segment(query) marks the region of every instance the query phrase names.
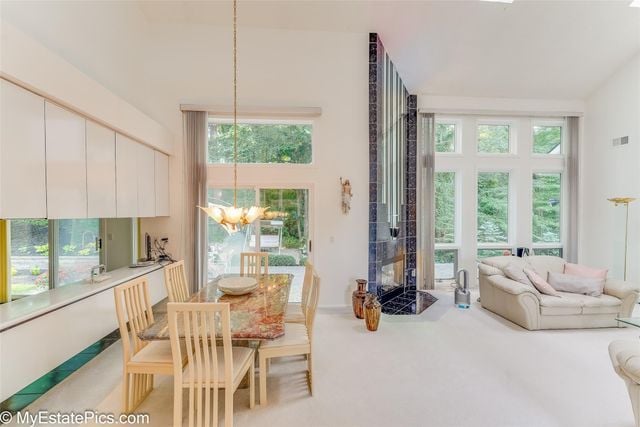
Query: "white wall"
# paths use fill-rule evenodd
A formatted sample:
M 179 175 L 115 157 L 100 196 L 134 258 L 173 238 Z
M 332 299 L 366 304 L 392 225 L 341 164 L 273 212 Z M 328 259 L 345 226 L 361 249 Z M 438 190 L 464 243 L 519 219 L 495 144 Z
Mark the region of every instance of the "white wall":
M 615 208 L 606 198 L 626 196 L 640 198 L 640 53 L 612 76 L 586 100 L 585 138 L 581 153 L 582 190 L 580 230 L 581 234 L 579 258 L 581 263 L 610 268 L 612 277 L 623 277 L 624 207 Z M 630 205 L 629 213 L 630 220 L 629 231 L 628 279 L 640 283 L 640 200 Z M 612 147 L 612 139 L 629 135 L 629 145 Z
M 313 121 L 314 161 L 312 166 L 268 167 L 245 166 L 239 168 L 239 184 L 313 184 L 314 253 L 313 260 L 322 280 L 320 304 L 324 306 L 348 305 L 355 278 L 367 278 L 368 243 L 368 34 L 335 33 L 239 29 L 239 103 L 244 106 L 281 107 L 321 107 L 322 115 Z M 172 131 L 180 136 L 182 123 L 178 104 L 230 105 L 232 89 L 231 47 L 228 29 L 208 30 L 192 26 L 183 28 L 175 38 L 168 34 L 163 35 L 164 58 L 179 55 L 180 61 L 149 62 L 148 66 L 162 66 L 167 79 L 165 91 L 156 93 L 158 108 L 155 115 L 164 115 Z M 171 162 L 171 218 L 143 219 L 142 228 L 153 236 L 168 235 L 170 240 L 169 249 L 175 256 L 182 258 L 183 210 L 182 144 L 178 144 Z M 350 215 L 343 215 L 340 208 L 340 189 L 339 180 L 340 176 L 351 179 L 354 194 Z M 209 182 L 232 183 L 230 170 L 222 168 Z M 198 64 L 196 68 L 185 69 L 181 62 Z

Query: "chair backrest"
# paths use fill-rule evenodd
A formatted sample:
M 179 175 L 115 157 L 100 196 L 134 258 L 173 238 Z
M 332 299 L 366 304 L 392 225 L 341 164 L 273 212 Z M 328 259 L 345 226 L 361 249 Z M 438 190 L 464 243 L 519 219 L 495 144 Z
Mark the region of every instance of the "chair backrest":
M 268 253 L 264 252 L 241 252 L 240 275 L 243 276 L 254 276 L 258 278 L 263 275 L 268 275 Z
M 124 362 L 127 363 L 131 358 L 135 354 L 147 345 L 137 335 L 154 322 L 154 319 L 149 296 L 149 289 L 147 279 L 143 276 L 120 285 L 114 288 L 115 303 L 116 311 L 123 348 Z
M 188 300 L 190 293 L 188 288 L 184 265 L 184 259 L 167 265 L 164 269 L 165 281 L 169 302 L 184 302 Z
M 189 391 L 189 425 L 207 426 L 211 425 L 210 419 L 217 425 L 217 408 L 219 379 L 224 376 L 225 382 L 225 387 L 232 387 L 229 382 L 233 380 L 233 362 L 230 323 L 230 311 L 228 303 L 168 303 L 168 323 L 174 367 L 174 381 L 178 384 L 187 384 Z M 184 338 L 188 367 L 188 378 L 183 377 L 182 365 L 181 334 Z M 219 371 L 216 337 L 222 335 L 223 351 L 223 372 Z M 202 394 L 204 394 L 204 406 L 202 402 Z M 210 396 L 213 388 L 213 400 Z M 174 411 L 182 410 L 174 407 Z
M 301 304 L 301 308 L 304 315 L 307 309 L 310 290 L 313 282 L 314 270 L 313 264 L 310 262 L 308 260 L 305 266 L 305 270 L 303 282 Z
M 317 307 L 318 306 L 319 294 L 320 278 L 315 273 L 313 276 L 313 282 L 310 288 L 307 308 L 305 314 L 305 322 L 309 336 L 310 340 L 312 339 L 313 329 Z

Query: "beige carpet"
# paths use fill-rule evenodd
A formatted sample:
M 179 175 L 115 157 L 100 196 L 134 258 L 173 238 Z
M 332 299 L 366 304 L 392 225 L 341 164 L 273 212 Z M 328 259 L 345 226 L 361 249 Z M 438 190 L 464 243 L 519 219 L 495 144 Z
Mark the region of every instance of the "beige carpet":
M 269 406 L 248 410 L 248 390 L 238 390 L 235 400 L 235 426 L 481 426 L 634 427 L 632 409 L 623 383 L 612 370 L 607 351 L 608 343 L 615 339 L 638 339 L 639 329 L 617 329 L 528 332 L 482 309 L 476 302 L 469 311 L 453 308 L 451 293 L 433 292 L 440 300 L 419 317 L 384 317 L 377 333 L 366 332 L 362 321 L 355 319 L 348 310 L 321 310 L 318 315 L 315 342 L 315 392 L 312 398 L 307 393 L 303 363 L 300 359 L 273 363 L 268 385 Z M 121 346 L 115 344 L 33 404 L 29 409 L 79 411 L 89 408 L 104 412 L 120 412 Z M 172 379 L 159 377 L 156 388 L 137 411 L 149 413 L 152 426 L 169 426 L 172 422 Z

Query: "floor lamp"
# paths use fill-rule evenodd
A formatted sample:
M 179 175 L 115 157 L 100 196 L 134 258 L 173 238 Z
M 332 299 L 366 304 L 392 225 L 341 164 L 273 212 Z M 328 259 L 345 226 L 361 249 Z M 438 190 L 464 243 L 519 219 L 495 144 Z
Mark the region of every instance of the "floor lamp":
M 627 263 L 628 241 L 629 204 L 637 199 L 633 198 L 627 197 L 620 197 L 618 198 L 613 198 L 607 199 L 615 205 L 615 206 L 624 205 L 626 210 L 625 227 L 625 239 L 624 262 L 624 279 L 626 282 L 627 274 Z

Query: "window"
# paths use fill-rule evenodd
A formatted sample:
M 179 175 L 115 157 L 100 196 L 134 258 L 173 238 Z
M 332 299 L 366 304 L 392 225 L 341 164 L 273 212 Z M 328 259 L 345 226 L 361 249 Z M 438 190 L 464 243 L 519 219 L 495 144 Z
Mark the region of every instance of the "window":
M 96 246 L 96 243 L 100 233 L 99 219 L 63 219 L 65 220 L 54 221 L 57 227 L 58 267 L 58 285 L 63 285 L 76 282 L 90 278 L 90 271 L 93 266 L 100 264 L 99 253 Z
M 456 273 L 458 269 L 458 249 L 435 249 L 435 280 L 448 280 L 455 279 Z
M 533 152 L 537 154 L 561 154 L 562 144 L 562 125 L 553 126 L 539 125 L 533 125 Z
M 509 172 L 482 172 L 478 174 L 477 185 L 477 239 L 478 243 L 508 243 L 509 204 Z
M 532 206 L 533 204 L 532 221 L 532 237 L 533 243 L 557 243 L 561 242 L 561 173 L 533 173 L 533 181 Z
M 49 268 L 49 221 L 45 219 L 22 219 L 10 221 L 10 279 L 12 296 L 22 296 L 33 295 L 48 290 L 49 286 L 48 272 Z
M 509 256 L 512 254 L 512 250 L 509 248 L 497 248 L 495 249 L 491 248 L 493 249 L 478 249 L 477 252 L 477 256 L 479 259 L 497 256 Z
M 312 125 L 308 123 L 295 123 L 269 122 L 265 121 L 260 123 L 246 122 L 238 123 L 238 163 L 267 163 L 290 164 L 310 164 L 312 160 Z M 210 120 L 208 130 L 208 163 L 213 164 L 232 164 L 234 157 L 233 124 L 227 121 Z
M 456 125 L 453 123 L 436 123 L 435 132 L 435 151 L 441 153 L 451 153 L 456 151 Z
M 552 256 L 563 257 L 563 248 L 535 248 L 533 252 L 534 255 L 545 255 Z
M 455 230 L 456 220 L 456 176 L 455 172 L 435 172 L 435 244 L 453 244 L 456 240 Z
M 510 126 L 501 124 L 479 124 L 477 127 L 477 141 L 478 153 L 495 154 L 504 154 L 510 152 Z

